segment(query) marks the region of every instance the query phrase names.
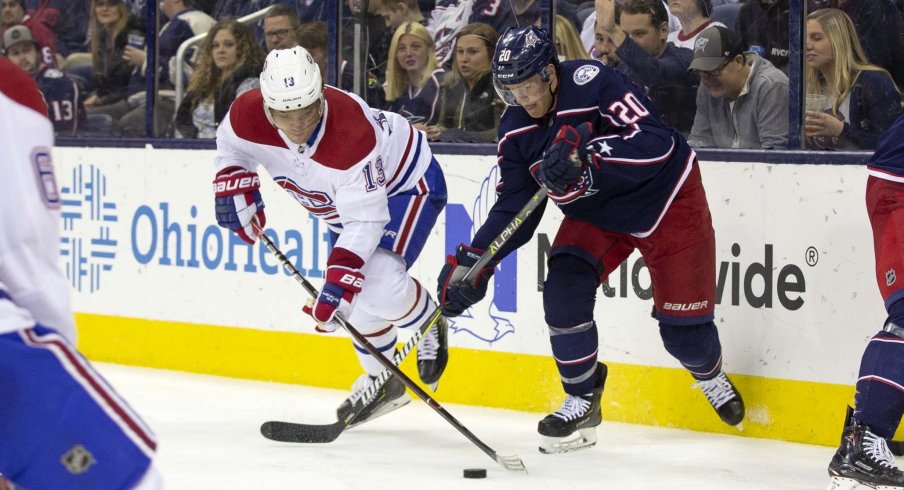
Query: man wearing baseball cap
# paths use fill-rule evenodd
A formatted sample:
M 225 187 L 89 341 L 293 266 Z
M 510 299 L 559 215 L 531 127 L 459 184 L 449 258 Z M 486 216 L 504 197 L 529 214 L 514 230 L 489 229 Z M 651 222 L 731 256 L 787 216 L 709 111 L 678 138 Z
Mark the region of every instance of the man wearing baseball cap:
M 721 26 L 712 26 L 701 32 L 694 43 L 694 56 L 689 68 L 699 75 L 700 81 L 696 101 L 696 113 L 688 142 L 694 147 L 782 149 L 787 148 L 789 84 L 787 76 L 768 61 L 752 51 L 745 52 L 739 38 L 733 31 Z
M 86 112 L 77 85 L 61 71 L 48 63 L 44 57 L 47 53 L 36 41 L 30 30 L 25 25 L 16 25 L 6 29 L 2 37 L 5 54 L 14 64 L 26 71 L 34 78 L 46 101 L 50 118 L 53 122 L 55 133 L 60 136 L 71 136 L 86 127 Z

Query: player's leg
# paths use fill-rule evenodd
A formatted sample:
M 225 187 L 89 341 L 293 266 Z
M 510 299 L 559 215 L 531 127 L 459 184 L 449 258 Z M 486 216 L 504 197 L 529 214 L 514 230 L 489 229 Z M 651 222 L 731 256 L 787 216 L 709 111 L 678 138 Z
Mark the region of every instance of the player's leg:
M 40 327 L 0 335 L 0 392 L 10 394 L 0 405 L 0 472 L 15 484 L 24 488 L 135 488 L 140 484 L 144 488 L 161 488 L 159 475 L 150 467 L 156 448 L 155 437 L 145 424 L 80 354 L 56 331 Z
M 869 342 L 863 354 L 856 386 L 855 409 L 846 419 L 841 444 L 830 463 L 828 472 L 836 489 L 855 482 L 872 486 L 883 485 L 892 488 L 904 487 L 904 473 L 898 470 L 885 441 L 894 435 L 904 411 L 904 286 L 897 280 L 896 271 L 904 271 L 904 214 L 900 205 L 904 200 L 904 184 L 869 177 L 866 196 L 868 211 L 873 231 L 877 281 L 888 312 L 888 317 L 883 327 Z
M 722 352 L 717 328 L 713 321 L 715 301 L 715 243 L 710 214 L 698 168 L 695 166 L 655 231 L 646 238 L 635 238 L 635 243 L 643 256 L 651 276 L 656 317 L 659 321 L 661 336 L 666 350 L 682 364 L 698 382 L 693 386 L 699 388 L 724 422 L 735 426 L 744 419 L 744 401 L 722 368 Z
M 440 213 L 446 204 L 447 194 L 444 177 L 437 161 L 433 159 L 428 169 L 412 190 L 389 198 L 390 221 L 385 228 L 384 235 L 379 246 L 398 255 L 405 260 L 406 269 L 411 267 L 420 254 Z M 445 319 L 441 319 L 437 324 L 426 333 L 418 345 L 417 357 L 419 378 L 425 383 L 435 386 L 443 373 L 448 361 L 448 328 Z M 405 318 L 393 316 L 395 325 L 401 328 L 416 328 L 421 325 L 406 313 Z M 435 308 L 433 301 L 424 288 L 419 288 L 427 302 Z
M 597 361 L 599 341 L 597 328 L 593 315 L 597 288 L 605 275 L 604 270 L 613 270 L 631 253 L 631 246 L 614 234 L 605 232 L 586 223 L 565 217 L 551 249 L 547 275 L 543 292 L 545 319 L 548 326 L 553 355 L 566 396 L 561 408 L 540 421 L 537 428 L 540 435 L 540 451 L 544 453 L 557 453 L 593 446 L 596 441 L 596 427 L 601 421 L 600 401 L 607 373 L 606 366 Z

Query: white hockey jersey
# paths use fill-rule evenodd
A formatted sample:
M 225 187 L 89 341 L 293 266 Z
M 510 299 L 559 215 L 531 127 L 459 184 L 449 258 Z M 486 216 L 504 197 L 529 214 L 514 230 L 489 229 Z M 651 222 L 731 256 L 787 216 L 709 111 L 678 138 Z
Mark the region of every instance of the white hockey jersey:
M 333 231 L 341 234 L 335 246 L 349 250 L 366 261 L 379 244 L 384 227 L 389 221 L 388 197 L 425 185 L 422 179 L 433 157 L 423 133 L 412 128 L 403 116 L 371 109 L 357 96 L 327 85 L 324 91 L 325 104 L 323 117 L 306 144 L 300 145 L 291 142 L 282 131 L 270 124 L 264 111 L 263 100 L 259 89 L 249 90 L 236 99 L 217 130 L 216 172 L 235 165 L 254 172 L 258 165 L 263 165 L 272 178 L 313 215 L 325 221 Z
M 56 329 L 74 343 L 75 329 L 71 311 L 69 287 L 59 263 L 60 198 L 55 180 L 50 150 L 53 143 L 53 126 L 48 117 L 44 101 L 33 79 L 5 58 L 0 57 L 0 155 L 4 156 L 0 169 L 0 191 L 4 204 L 0 208 L 0 334 L 32 327 L 37 323 Z

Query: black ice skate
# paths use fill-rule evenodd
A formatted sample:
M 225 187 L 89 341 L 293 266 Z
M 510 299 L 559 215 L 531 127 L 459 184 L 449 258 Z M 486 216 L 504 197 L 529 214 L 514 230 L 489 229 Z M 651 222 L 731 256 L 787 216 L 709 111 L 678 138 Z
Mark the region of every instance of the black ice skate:
M 418 344 L 417 353 L 418 374 L 422 382 L 428 385 L 435 391 L 439 380 L 443 373 L 448 361 L 448 323 L 444 317 L 440 317 L 435 326 L 426 332 Z
M 827 490 L 837 490 L 867 487 L 881 489 L 904 489 L 904 473 L 896 467 L 894 457 L 888 447 L 885 439 L 872 433 L 868 426 L 859 424 L 848 417 L 840 445 L 829 465 L 828 470 L 831 482 Z
M 368 421 L 395 410 L 407 404 L 411 400 L 405 392 L 405 385 L 395 377 L 390 377 L 371 397 L 365 397 L 373 383 L 374 378 L 364 373 L 353 385 L 353 395 L 337 408 L 337 417 L 341 422 L 354 410 L 358 409 L 362 404 L 366 403 L 365 407 L 351 422 L 348 426 L 350 428 Z
M 601 423 L 601 413 L 600 402 L 607 374 L 607 366 L 599 361 L 597 368 L 597 380 L 592 392 L 588 394 L 580 396 L 567 395 L 561 407 L 555 412 L 547 416 L 538 423 L 538 431 L 541 436 L 539 450 L 543 454 L 563 453 L 593 446 L 597 441 L 596 427 Z
M 740 394 L 731 382 L 723 370 L 715 377 L 708 380 L 700 380 L 691 387 L 701 389 L 709 402 L 716 411 L 721 419 L 728 425 L 735 426 L 742 422 L 745 414 L 744 404 Z

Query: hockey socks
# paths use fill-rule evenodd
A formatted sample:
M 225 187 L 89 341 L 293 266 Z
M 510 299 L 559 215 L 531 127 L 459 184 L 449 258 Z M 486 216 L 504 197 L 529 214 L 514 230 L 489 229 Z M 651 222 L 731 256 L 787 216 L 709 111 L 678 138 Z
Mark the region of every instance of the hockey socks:
M 871 340 L 864 352 L 856 386 L 854 419 L 870 427 L 873 433 L 885 438 L 892 438 L 904 411 L 904 339 L 897 334 L 904 334 L 904 331 L 894 331 L 899 327 L 889 322 L 883 331 L 878 332 Z

